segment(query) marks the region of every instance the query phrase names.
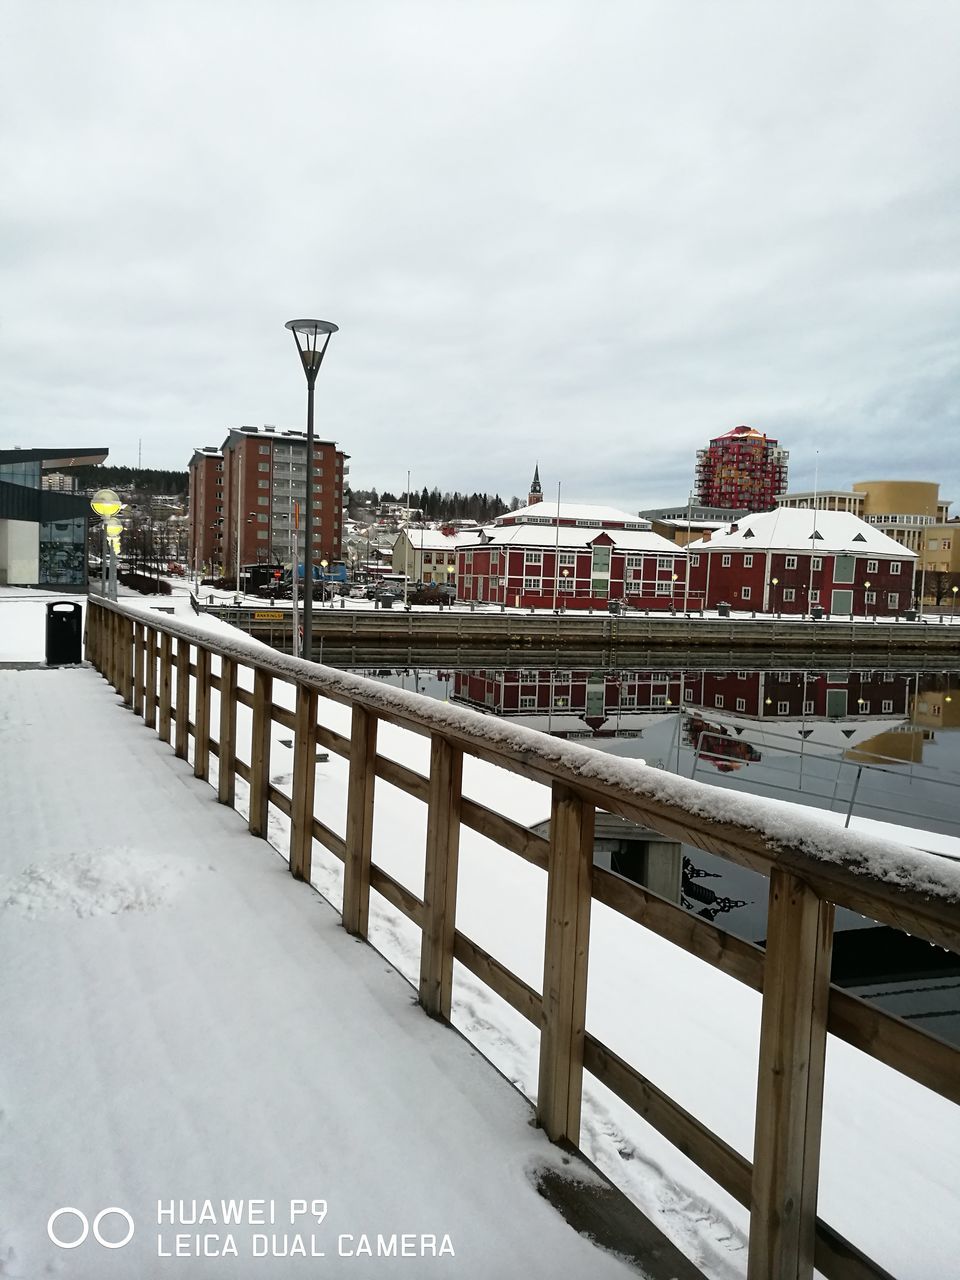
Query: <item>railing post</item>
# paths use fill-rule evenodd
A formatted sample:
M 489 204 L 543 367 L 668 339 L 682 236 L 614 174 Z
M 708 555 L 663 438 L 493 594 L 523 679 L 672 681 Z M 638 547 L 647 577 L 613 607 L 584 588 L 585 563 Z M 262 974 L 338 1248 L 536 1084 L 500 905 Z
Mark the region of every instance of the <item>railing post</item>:
M 579 1145 L 594 833 L 594 807 L 565 784 L 553 782 L 552 792 L 541 1037 L 537 1116 L 549 1139 Z
M 316 759 L 317 693 L 311 687 L 297 684 L 294 736 L 294 760 L 292 789 L 289 858 L 290 871 L 294 878 L 310 882 L 312 867 L 312 853 Z
M 133 699 L 134 641 L 134 625 L 131 619 L 124 617 L 118 617 L 119 627 L 120 657 L 120 693 L 126 706 L 132 706 Z
M 209 772 L 210 728 L 210 689 L 211 653 L 202 644 L 198 643 L 196 664 L 197 668 L 195 702 L 196 706 L 195 717 L 194 773 L 198 779 L 207 780 Z
M 160 632 L 160 664 L 159 687 L 158 726 L 159 737 L 165 742 L 169 743 L 170 737 L 171 715 L 172 661 L 172 639 L 168 632 Z
M 133 710 L 136 715 L 142 716 L 144 707 L 143 681 L 144 673 L 144 626 L 136 621 L 133 625 L 133 644 L 134 648 L 133 663 Z
M 144 719 L 146 726 L 152 729 L 156 728 L 157 718 L 157 664 L 158 650 L 156 629 L 148 624 L 146 640 L 146 656 L 144 690 Z
M 223 804 L 233 806 L 235 799 L 236 735 L 237 703 L 237 664 L 235 660 L 224 657 L 221 661 L 219 700 L 218 801 Z
M 825 1053 L 834 908 L 789 871 L 771 868 L 761 1024 L 750 1220 L 748 1280 L 811 1280 L 813 1273 Z
M 374 713 L 359 705 L 353 705 L 349 772 L 342 924 L 349 933 L 366 938 L 368 929 L 375 776 L 377 721 Z
M 272 675 L 258 669 L 255 672 L 253 702 L 253 715 L 250 768 L 248 829 L 253 835 L 266 838 L 268 818 L 270 755 L 272 715 Z
M 431 759 L 428 803 L 419 996 L 420 1002 L 429 1015 L 449 1021 L 451 1011 L 462 781 L 462 751 L 438 735 L 433 735 L 431 741 Z
M 176 662 L 177 672 L 175 741 L 175 753 L 177 757 L 186 759 L 188 755 L 189 729 L 190 643 L 178 637 Z

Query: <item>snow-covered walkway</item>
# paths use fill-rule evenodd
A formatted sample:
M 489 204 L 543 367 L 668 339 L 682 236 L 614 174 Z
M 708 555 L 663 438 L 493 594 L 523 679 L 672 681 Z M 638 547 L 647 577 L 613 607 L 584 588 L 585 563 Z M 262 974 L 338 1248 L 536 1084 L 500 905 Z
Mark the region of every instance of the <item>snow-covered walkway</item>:
M 347 936 L 330 906 L 288 874 L 286 864 L 172 754 L 90 669 L 0 671 L 0 758 L 4 767 L 0 869 L 0 1276 L 7 1278 L 287 1277 L 297 1275 L 609 1278 L 636 1274 L 569 1228 L 531 1184 L 532 1171 L 562 1158 L 530 1124 L 531 1108 L 459 1035 L 425 1017 L 404 980 L 371 948 Z M 76 1249 L 57 1248 L 48 1237 L 48 1218 L 63 1206 L 83 1213 L 90 1233 Z M 82 1234 L 84 1218 L 69 1212 L 54 1220 L 51 1231 L 67 1244 Z M 129 1245 L 110 1250 L 94 1238 L 117 1242 L 128 1232 L 123 1214 L 96 1215 L 111 1206 L 128 1212 L 137 1229 Z M 224 1225 L 224 1200 L 239 1201 L 240 1225 Z M 408 1257 L 376 1257 L 379 1237 Z M 238 1255 L 199 1257 L 231 1241 Z M 213 1219 L 189 1225 L 209 1199 Z M 272 1258 L 274 1245 L 296 1256 Z

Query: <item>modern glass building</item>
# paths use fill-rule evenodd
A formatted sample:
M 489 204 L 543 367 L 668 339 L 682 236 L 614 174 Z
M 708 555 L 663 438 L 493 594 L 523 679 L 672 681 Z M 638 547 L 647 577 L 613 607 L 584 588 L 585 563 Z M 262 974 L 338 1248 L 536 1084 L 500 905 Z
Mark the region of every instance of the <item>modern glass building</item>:
M 91 514 L 87 495 L 44 487 L 44 474 L 50 472 L 62 473 L 70 467 L 103 463 L 107 456 L 107 449 L 69 450 L 39 449 L 0 450 L 0 585 L 85 587 L 87 580 L 87 522 Z

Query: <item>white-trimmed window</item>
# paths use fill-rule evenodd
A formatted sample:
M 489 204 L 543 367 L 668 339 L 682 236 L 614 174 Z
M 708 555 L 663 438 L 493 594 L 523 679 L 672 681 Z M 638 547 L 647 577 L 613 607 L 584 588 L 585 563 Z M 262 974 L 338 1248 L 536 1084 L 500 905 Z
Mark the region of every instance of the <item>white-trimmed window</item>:
M 753 554 L 745 554 L 743 558 L 743 564 L 744 568 L 753 568 Z
M 876 592 L 872 591 L 867 591 L 864 596 L 865 604 L 876 604 Z
M 803 715 L 810 715 L 814 714 L 814 707 L 815 705 L 813 700 L 806 700 L 803 705 Z
M 723 708 L 724 704 L 724 697 L 721 693 L 717 695 L 715 695 L 714 702 L 715 707 L 719 708 Z
M 899 608 L 899 593 L 887 593 L 887 602 L 888 608 Z
M 269 462 L 259 462 L 258 465 L 258 472 L 270 472 L 270 466 Z
M 664 581 L 656 583 L 656 595 L 660 596 L 671 595 L 673 583 Z
M 820 601 L 820 593 L 819 589 L 812 589 L 809 594 L 809 598 L 810 604 L 818 604 Z
M 785 715 L 789 714 L 789 702 L 785 701 L 778 701 L 777 706 L 777 715 Z
M 633 569 L 642 567 L 643 557 L 641 554 L 628 554 L 625 561 L 627 569 Z
M 526 576 L 523 581 L 523 587 L 525 591 L 540 591 L 542 586 L 542 579 L 538 577 Z
M 870 574 L 876 574 L 879 570 L 879 563 L 877 559 L 867 560 L 866 572 Z
M 744 600 L 749 600 L 751 597 L 751 586 L 746 586 L 741 589 L 741 598 Z
M 789 683 L 791 679 L 791 672 L 782 671 L 778 673 L 778 683 Z
M 721 567 L 729 567 L 731 564 L 732 556 L 728 553 L 722 554 Z
M 746 700 L 743 698 L 736 698 L 736 710 L 739 712 L 744 712 L 746 709 Z
M 667 699 L 666 694 L 651 694 L 650 705 L 651 709 L 658 708 L 664 708 L 667 704 Z
M 811 566 L 813 571 L 820 571 L 822 568 L 822 557 L 813 557 Z
M 895 561 L 890 563 L 889 570 L 891 575 L 899 575 L 901 571 L 901 562 Z
M 862 698 L 858 701 L 858 713 L 863 715 L 871 713 L 871 705 L 870 701 Z
M 257 529 L 257 540 L 266 540 L 268 537 L 268 530 L 264 529 Z
M 526 550 L 524 553 L 524 562 L 525 566 L 538 565 L 542 565 L 542 552 L 538 550 Z
M 668 570 L 672 571 L 674 566 L 674 562 L 672 557 L 658 557 L 657 564 L 658 570 Z
M 882 714 L 888 714 L 892 713 L 894 708 L 892 700 L 882 700 Z
M 890 672 L 885 672 L 883 675 L 883 683 L 893 683 L 895 678 L 894 673 Z
M 797 557 L 788 555 L 785 560 L 785 569 L 797 569 Z
M 572 592 L 574 589 L 574 582 L 568 578 L 561 578 L 558 585 L 561 592 Z
M 699 553 L 694 553 L 690 555 L 690 563 L 692 567 L 698 567 L 700 564 L 700 558 L 701 558 Z
M 786 602 L 793 602 L 795 599 L 796 593 L 794 588 L 785 588 L 783 592 L 783 600 Z
M 537 700 L 536 695 L 525 695 L 521 694 L 519 698 L 519 706 L 521 710 L 534 710 L 537 706 Z
M 737 676 L 738 680 L 747 680 L 749 672 L 745 671 L 738 671 Z
M 572 552 L 559 552 L 559 563 L 560 567 L 571 567 L 575 566 L 576 560 L 576 554 Z

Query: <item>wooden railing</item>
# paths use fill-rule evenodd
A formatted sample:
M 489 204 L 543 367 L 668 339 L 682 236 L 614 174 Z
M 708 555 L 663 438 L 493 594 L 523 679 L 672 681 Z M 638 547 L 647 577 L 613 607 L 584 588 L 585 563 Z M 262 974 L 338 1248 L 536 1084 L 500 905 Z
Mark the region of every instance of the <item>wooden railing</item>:
M 928 893 L 901 888 L 851 860 L 824 860 L 801 851 L 799 835 L 793 845 L 753 827 L 697 814 L 704 787 L 674 778 L 666 801 L 642 781 L 660 773 L 636 765 L 637 790 L 626 785 L 600 754 L 537 735 L 491 732 L 491 717 L 451 709 L 310 663 L 268 653 L 248 641 L 223 642 L 186 625 L 90 598 L 87 616 L 87 656 L 135 711 L 185 760 L 193 737 L 195 776 L 207 779 L 211 754 L 218 758 L 218 799 L 232 806 L 237 775 L 249 784 L 248 830 L 265 837 L 270 804 L 290 818 L 289 866 L 294 877 L 310 882 L 314 839 L 344 862 L 343 927 L 359 937 L 367 935 L 371 888 L 422 930 L 419 1000 L 430 1015 L 449 1020 L 455 959 L 541 1030 L 537 1118 L 552 1141 L 579 1144 L 583 1070 L 593 1074 L 750 1211 L 748 1280 L 812 1277 L 814 1267 L 836 1280 L 875 1280 L 888 1274 L 816 1216 L 825 1052 L 827 1031 L 955 1103 L 960 1105 L 960 1050 L 829 984 L 834 913 L 837 905 L 960 952 L 960 905 L 949 881 L 927 871 Z M 599 901 L 762 994 L 754 1152 L 752 1163 L 585 1029 L 592 900 Z M 594 816 L 598 807 L 767 875 L 769 882 L 768 938 L 765 951 L 592 864 Z M 548 878 L 543 990 L 535 990 L 455 927 L 460 826 L 470 828 L 545 871 Z M 377 778 L 427 804 L 424 892 L 421 899 L 371 860 Z M 549 840 L 461 793 L 464 754 L 550 786 L 552 799 Z M 341 837 L 314 814 L 315 755 L 318 745 L 350 761 L 345 837 Z M 427 776 L 377 753 L 377 730 L 382 721 L 430 738 L 430 767 Z M 291 796 L 270 784 L 271 723 L 293 732 L 294 760 Z M 319 696 L 351 707 L 349 738 L 317 722 Z M 237 755 L 237 705 L 252 710 L 250 760 Z M 275 681 L 288 682 L 296 693 L 292 712 L 273 699 Z M 253 670 L 252 692 L 238 686 L 239 667 Z M 211 725 L 211 690 L 219 691 L 219 723 Z

